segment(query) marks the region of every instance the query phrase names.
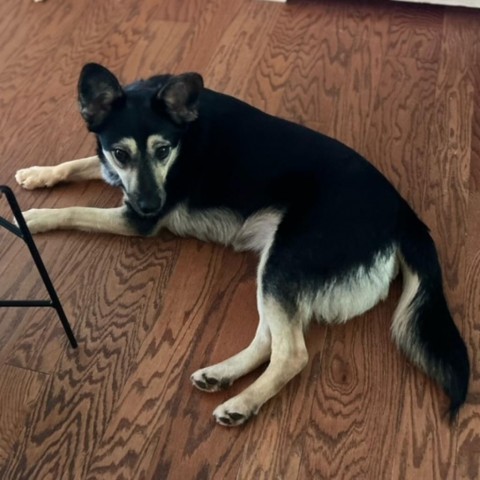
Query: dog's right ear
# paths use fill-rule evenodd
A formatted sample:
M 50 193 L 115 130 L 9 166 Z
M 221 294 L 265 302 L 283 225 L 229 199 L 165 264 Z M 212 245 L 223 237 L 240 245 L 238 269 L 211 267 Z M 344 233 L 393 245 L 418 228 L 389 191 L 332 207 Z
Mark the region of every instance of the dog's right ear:
M 110 113 L 114 105 L 125 96 L 122 88 L 116 77 L 107 69 L 99 64 L 89 63 L 84 66 L 81 72 L 78 84 L 78 98 L 81 114 L 87 124 L 88 128 L 93 131 L 101 125 Z
M 203 80 L 200 74 L 192 72 L 172 76 L 168 81 L 157 93 L 154 99 L 154 103 L 164 109 L 175 123 L 180 124 L 191 122 L 197 119 L 198 115 L 198 100 L 200 93 L 203 88 Z

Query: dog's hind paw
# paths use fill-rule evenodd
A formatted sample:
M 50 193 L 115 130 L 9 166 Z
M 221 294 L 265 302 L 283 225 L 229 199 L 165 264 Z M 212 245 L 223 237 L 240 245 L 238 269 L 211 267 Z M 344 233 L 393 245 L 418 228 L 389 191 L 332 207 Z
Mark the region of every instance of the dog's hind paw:
M 16 180 L 19 185 L 28 190 L 32 190 L 38 188 L 50 187 L 60 182 L 62 180 L 58 176 L 54 167 L 49 166 L 41 167 L 36 166 L 23 169 L 17 171 L 15 177 Z
M 203 391 L 209 392 L 213 392 L 223 390 L 227 388 L 232 384 L 232 380 L 225 378 L 218 379 L 214 376 L 208 372 L 210 368 L 207 368 L 196 371 L 191 377 L 192 384 L 199 389 Z
M 250 406 L 247 402 L 242 400 L 241 395 L 240 395 L 227 401 L 219 406 L 214 410 L 213 415 L 215 418 L 216 422 L 224 426 L 232 427 L 242 425 L 258 412 L 259 407 Z

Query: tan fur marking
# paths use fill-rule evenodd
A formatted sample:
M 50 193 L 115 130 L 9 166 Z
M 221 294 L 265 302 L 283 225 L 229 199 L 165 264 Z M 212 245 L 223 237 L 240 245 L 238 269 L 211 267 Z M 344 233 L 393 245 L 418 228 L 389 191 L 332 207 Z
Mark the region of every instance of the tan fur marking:
M 392 334 L 395 340 L 400 343 L 403 343 L 403 340 L 409 337 L 410 320 L 412 312 L 411 307 L 412 302 L 419 289 L 420 283 L 418 275 L 415 273 L 401 259 L 401 263 L 403 278 L 403 291 L 396 309 L 393 315 L 392 330 Z
M 122 149 L 128 151 L 132 158 L 135 158 L 137 155 L 139 150 L 136 142 L 134 138 L 128 137 L 124 137 L 126 138 L 123 138 L 118 142 L 112 146 L 112 149 Z
M 149 157 L 153 157 L 156 149 L 161 146 L 170 146 L 170 143 L 166 140 L 165 140 L 163 136 L 156 134 L 152 135 L 150 135 L 147 140 L 147 153 L 151 156 Z

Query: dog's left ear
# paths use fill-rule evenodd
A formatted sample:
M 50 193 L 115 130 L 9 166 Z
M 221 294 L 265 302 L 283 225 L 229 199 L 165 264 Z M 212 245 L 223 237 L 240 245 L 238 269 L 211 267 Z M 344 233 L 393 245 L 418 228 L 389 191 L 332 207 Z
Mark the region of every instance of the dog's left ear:
M 203 88 L 203 78 L 197 73 L 185 73 L 170 78 L 166 84 L 158 91 L 155 97 L 155 102 L 165 109 L 174 122 L 180 124 L 194 121 L 198 116 L 198 98 L 200 93 Z

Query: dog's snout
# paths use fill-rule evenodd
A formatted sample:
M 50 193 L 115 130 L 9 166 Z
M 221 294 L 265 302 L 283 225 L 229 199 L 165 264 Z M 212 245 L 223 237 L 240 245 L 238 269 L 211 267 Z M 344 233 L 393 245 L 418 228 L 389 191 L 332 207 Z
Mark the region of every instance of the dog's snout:
M 151 216 L 159 213 L 163 206 L 163 201 L 161 197 L 151 197 L 149 198 L 140 198 L 136 199 L 136 206 L 139 213 L 146 216 Z
M 140 211 L 144 214 L 149 215 L 156 214 L 161 210 L 163 203 L 161 198 L 150 198 L 146 199 L 139 199 L 137 203 Z

